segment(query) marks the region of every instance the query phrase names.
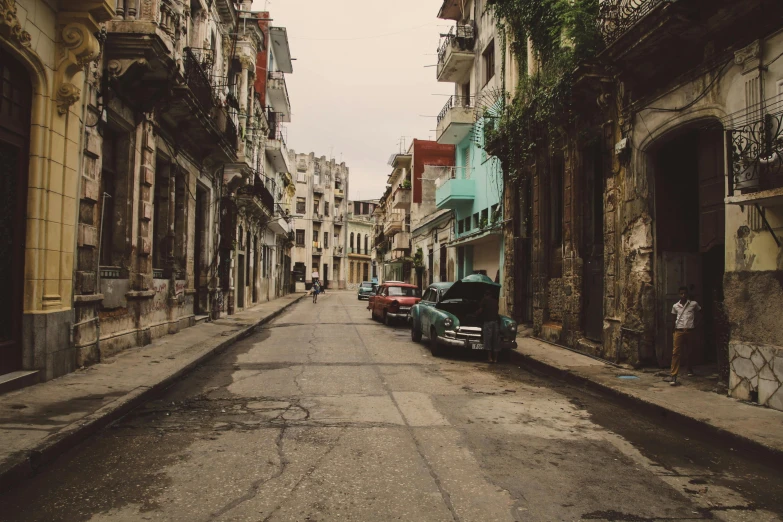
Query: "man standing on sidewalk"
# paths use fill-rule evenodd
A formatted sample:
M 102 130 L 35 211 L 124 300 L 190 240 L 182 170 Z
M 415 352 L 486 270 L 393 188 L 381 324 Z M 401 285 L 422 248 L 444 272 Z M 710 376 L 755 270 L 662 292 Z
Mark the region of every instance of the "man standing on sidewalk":
M 483 325 L 482 329 L 484 348 L 488 353 L 490 363 L 496 363 L 500 347 L 499 314 L 499 301 L 495 299 L 490 290 L 486 290 L 477 313 Z
M 689 377 L 693 375 L 690 357 L 696 320 L 696 313 L 700 311 L 702 307 L 695 301 L 688 298 L 688 289 L 685 285 L 679 288 L 680 300 L 674 304 L 671 314 L 676 318 L 674 322 L 673 349 L 671 367 L 671 375 L 667 380 L 671 386 L 676 386 L 679 372 L 681 365 L 685 365 Z

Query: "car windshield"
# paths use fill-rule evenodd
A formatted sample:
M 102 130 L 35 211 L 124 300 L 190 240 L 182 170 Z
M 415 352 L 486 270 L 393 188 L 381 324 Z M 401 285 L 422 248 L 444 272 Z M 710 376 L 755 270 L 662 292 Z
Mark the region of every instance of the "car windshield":
M 388 295 L 392 296 L 418 297 L 418 289 L 409 287 L 388 287 Z
M 362 283 L 361 288 L 364 289 L 370 289 L 370 290 L 375 287 L 374 286 L 372 283 Z

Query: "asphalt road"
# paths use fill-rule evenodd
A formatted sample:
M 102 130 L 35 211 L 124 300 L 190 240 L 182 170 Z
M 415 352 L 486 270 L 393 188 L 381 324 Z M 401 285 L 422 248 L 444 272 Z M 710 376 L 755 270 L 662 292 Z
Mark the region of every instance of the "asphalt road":
M 517 521 L 602 520 L 621 521 L 696 520 L 778 520 L 783 510 L 781 473 L 718 444 L 639 415 L 604 398 L 507 365 L 488 366 L 479 355 L 468 353 L 435 360 L 424 345 L 412 343 L 407 327 L 389 328 L 370 320 L 366 305 L 350 292 L 328 292 L 315 304 L 305 299 L 273 323 L 206 364 L 166 393 L 64 456 L 38 476 L 0 497 L 0 519 L 18 521 L 188 521 L 345 520 L 368 521 Z

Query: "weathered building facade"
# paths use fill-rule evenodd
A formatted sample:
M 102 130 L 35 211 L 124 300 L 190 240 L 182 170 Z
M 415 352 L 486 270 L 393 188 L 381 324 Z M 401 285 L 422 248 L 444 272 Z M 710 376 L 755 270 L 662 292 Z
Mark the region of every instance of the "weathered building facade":
M 781 376 L 775 367 L 783 337 L 773 319 L 781 308 L 780 186 L 780 130 L 783 76 L 782 4 L 761 0 L 742 3 L 692 0 L 673 3 L 651 0 L 625 5 L 617 0 L 602 1 L 598 20 L 605 49 L 576 73 L 573 88 L 579 109 L 578 126 L 568 127 L 534 157 L 523 176 L 506 186 L 506 206 L 515 210 L 506 227 L 506 243 L 515 242 L 515 253 L 506 252 L 507 263 L 514 261 L 513 294 L 507 296 L 507 304 L 519 320 L 532 322 L 535 335 L 619 362 L 667 366 L 671 358 L 671 310 L 680 286 L 686 286 L 704 309 L 693 362 L 715 362 L 734 396 L 781 409 Z M 535 74 L 540 66 L 533 48 L 528 54 L 528 74 Z
M 151 2 L 52 6 L 45 2 L 4 3 L 0 39 L 0 65 L 9 98 L 1 102 L 2 120 L 3 166 L 13 165 L 13 182 L 3 194 L 14 194 L 5 219 L 14 224 L 7 242 L 9 315 L 14 325 L 4 329 L 0 374 L 21 371 L 37 380 L 51 379 L 129 347 L 138 346 L 217 314 L 250 305 L 255 299 L 236 302 L 236 272 L 240 242 L 230 243 L 226 238 L 237 237 L 244 209 L 255 208 L 257 226 L 270 222 L 282 194 L 261 197 L 258 182 L 274 185 L 277 179 L 259 176 L 269 128 L 265 107 L 252 87 L 258 61 L 265 63 L 270 50 L 268 14 L 251 12 L 249 3 L 240 8 L 231 2 L 191 3 L 164 0 Z M 276 278 L 272 272 L 255 281 L 259 293 Z M 285 222 L 268 241 L 273 246 L 281 237 L 288 238 Z M 278 266 L 269 252 L 269 266 Z M 267 299 L 277 292 L 271 285 Z M 252 262 L 262 264 L 261 254 Z
M 311 273 L 316 269 L 327 288 L 346 288 L 347 221 L 348 213 L 347 197 L 349 185 L 349 169 L 344 162 L 340 163 L 310 154 L 297 154 L 293 149 L 290 153 L 291 164 L 296 170 L 295 179 L 296 195 L 292 214 L 296 220 L 293 227 L 295 244 L 292 255 L 294 278 L 300 290 L 308 288 L 311 283 Z
M 363 281 L 370 281 L 374 276 L 374 244 L 373 240 L 374 216 L 375 209 L 378 203 L 376 199 L 367 201 L 348 201 L 347 248 L 347 268 L 348 272 L 347 287 L 353 289 Z

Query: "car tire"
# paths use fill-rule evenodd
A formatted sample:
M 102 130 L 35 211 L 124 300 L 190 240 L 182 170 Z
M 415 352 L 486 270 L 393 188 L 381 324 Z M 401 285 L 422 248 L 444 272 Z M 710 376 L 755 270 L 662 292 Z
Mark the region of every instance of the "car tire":
M 393 326 L 393 320 L 389 315 L 387 311 L 384 311 L 383 317 L 383 321 L 385 325 L 390 327 Z
M 439 357 L 443 354 L 437 338 L 437 334 L 436 329 L 432 328 L 429 335 L 429 344 L 431 353 L 433 357 Z
M 411 331 L 411 338 L 413 342 L 417 343 L 421 342 L 422 338 L 422 334 L 421 330 L 416 328 L 415 323 L 415 321 L 412 322 Z

